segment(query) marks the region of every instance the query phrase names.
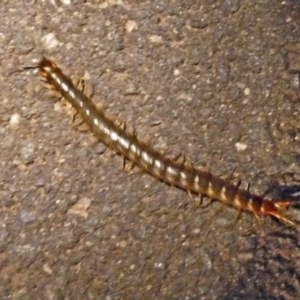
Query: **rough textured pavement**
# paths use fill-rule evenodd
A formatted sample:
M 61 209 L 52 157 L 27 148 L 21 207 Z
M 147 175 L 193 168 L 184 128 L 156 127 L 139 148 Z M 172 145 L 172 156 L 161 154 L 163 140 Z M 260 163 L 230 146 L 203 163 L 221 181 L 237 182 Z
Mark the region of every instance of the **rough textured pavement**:
M 263 218 L 261 228 L 253 215 L 245 213 L 235 222 L 237 211 L 216 202 L 206 208 L 196 209 L 186 193 L 156 181 L 148 175 L 136 172 L 126 173 L 121 170 L 121 159 L 92 138 L 91 133 L 75 130 L 70 124 L 72 111 L 52 91 L 45 89 L 37 74 L 31 70 L 24 71 L 22 67 L 34 65 L 43 55 L 54 59 L 67 74 L 74 78 L 84 77 L 93 87 L 93 101 L 103 103 L 107 112 L 137 129 L 138 136 L 172 157 L 182 153 L 197 165 L 237 182 L 241 179 L 245 188 L 249 181 L 253 192 L 260 194 L 267 192 L 270 197 L 292 197 L 299 200 L 300 161 L 300 103 L 299 99 L 300 43 L 300 1 L 182 0 L 125 1 L 69 0 L 2 0 L 0 7 L 0 166 L 0 299 L 7 299 L 243 299 L 300 299 L 300 233 L 269 217 Z M 293 219 L 300 221 L 299 206 L 287 212 Z

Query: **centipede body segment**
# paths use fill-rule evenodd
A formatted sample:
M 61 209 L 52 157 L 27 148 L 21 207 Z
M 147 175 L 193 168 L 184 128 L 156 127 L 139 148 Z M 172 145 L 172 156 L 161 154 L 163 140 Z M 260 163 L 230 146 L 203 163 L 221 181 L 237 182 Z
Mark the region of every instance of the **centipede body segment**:
M 169 158 L 152 148 L 146 143 L 138 139 L 136 135 L 129 132 L 119 126 L 106 116 L 102 110 L 96 109 L 95 105 L 80 91 L 75 87 L 71 81 L 57 66 L 53 61 L 43 58 L 38 65 L 40 75 L 49 83 L 54 86 L 71 105 L 75 108 L 94 135 L 108 146 L 137 166 L 154 177 L 172 186 L 175 186 L 193 194 L 200 195 L 205 195 L 212 199 L 220 201 L 224 203 L 235 207 L 239 210 L 251 211 L 255 216 L 264 215 L 270 215 L 291 225 L 295 224 L 281 213 L 282 208 L 289 206 L 292 202 L 278 200 L 272 201 L 251 193 L 232 183 L 203 170 L 196 168 L 190 164 L 178 162 Z

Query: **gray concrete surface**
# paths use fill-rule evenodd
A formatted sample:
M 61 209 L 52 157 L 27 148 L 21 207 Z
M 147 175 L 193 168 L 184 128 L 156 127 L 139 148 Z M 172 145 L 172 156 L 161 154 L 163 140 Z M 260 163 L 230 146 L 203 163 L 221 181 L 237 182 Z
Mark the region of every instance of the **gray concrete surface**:
M 216 174 L 250 183 L 252 191 L 261 194 L 267 191 L 273 196 L 297 197 L 300 177 L 300 137 L 299 76 L 300 66 L 299 1 L 179 0 L 128 1 L 66 0 L 34 0 L 28 1 L 2 0 L 0 7 L 0 142 L 0 299 L 7 299 L 233 299 L 300 299 L 300 251 L 299 232 L 267 217 L 260 228 L 253 215 L 244 213 L 235 224 L 236 210 L 215 203 L 204 209 L 195 209 L 187 194 L 156 181 L 146 174 L 122 172 L 120 157 L 94 141 L 91 134 L 77 131 L 70 126 L 70 108 L 64 106 L 43 84 L 33 71 L 24 71 L 22 67 L 34 64 L 44 55 L 55 60 L 69 76 L 89 78 L 94 89 L 93 102 L 103 102 L 107 111 L 137 129 L 139 136 L 172 157 L 183 153 L 199 166 L 208 167 Z M 297 207 L 288 211 L 294 220 L 300 220 L 300 211 Z

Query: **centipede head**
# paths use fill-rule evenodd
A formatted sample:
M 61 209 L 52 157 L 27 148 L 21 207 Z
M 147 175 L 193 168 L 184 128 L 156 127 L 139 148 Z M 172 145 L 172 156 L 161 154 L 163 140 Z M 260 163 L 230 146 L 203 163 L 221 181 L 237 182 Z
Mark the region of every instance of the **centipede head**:
M 53 70 L 57 70 L 58 68 L 56 64 L 51 60 L 44 57 L 43 57 L 37 65 L 29 66 L 25 66 L 23 69 L 25 70 L 38 69 L 40 76 L 46 81 L 48 80 L 48 76 Z
M 44 57 L 43 57 L 39 63 L 38 66 L 39 73 L 42 78 L 48 81 L 49 81 L 49 76 L 51 73 L 52 72 L 56 72 L 54 71 L 59 70 L 57 66 L 53 61 L 48 59 Z
M 42 57 L 42 58 L 37 65 L 31 66 L 26 66 L 22 69 L 27 70 L 31 70 L 38 69 L 39 72 L 42 78 L 47 79 L 47 75 L 54 70 L 57 70 L 58 68 L 55 62 L 45 57 Z
M 285 215 L 282 211 L 286 208 L 290 206 L 292 206 L 296 203 L 293 201 L 283 201 L 279 200 L 273 201 L 267 200 L 263 200 L 263 202 L 261 208 L 261 213 L 266 215 L 270 215 L 292 226 L 293 226 L 297 225 L 288 218 Z

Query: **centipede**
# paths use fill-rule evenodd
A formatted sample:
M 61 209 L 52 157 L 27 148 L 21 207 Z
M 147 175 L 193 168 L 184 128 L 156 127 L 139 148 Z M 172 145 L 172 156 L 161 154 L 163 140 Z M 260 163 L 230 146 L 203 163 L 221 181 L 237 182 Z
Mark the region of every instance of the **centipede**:
M 262 215 L 271 216 L 291 226 L 296 224 L 287 217 L 284 211 L 288 207 L 294 205 L 294 202 L 290 200 L 271 200 L 253 193 L 246 189 L 241 188 L 239 184 L 235 184 L 220 177 L 216 176 L 205 170 L 195 167 L 192 163 L 179 161 L 168 157 L 138 138 L 136 132 L 132 133 L 106 115 L 103 110 L 98 108 L 83 92 L 78 89 L 53 61 L 44 57 L 40 61 L 36 67 L 42 79 L 52 86 L 72 105 L 93 134 L 101 141 L 135 166 L 137 166 L 155 178 L 171 186 L 174 186 L 185 191 L 190 195 L 193 194 L 200 197 L 205 196 L 212 200 L 217 200 L 227 205 L 235 207 L 239 212 L 246 211 L 253 213 L 259 221 Z

